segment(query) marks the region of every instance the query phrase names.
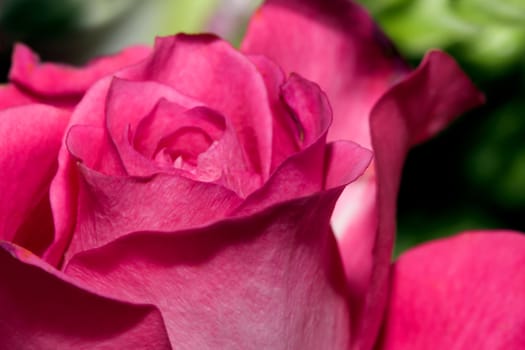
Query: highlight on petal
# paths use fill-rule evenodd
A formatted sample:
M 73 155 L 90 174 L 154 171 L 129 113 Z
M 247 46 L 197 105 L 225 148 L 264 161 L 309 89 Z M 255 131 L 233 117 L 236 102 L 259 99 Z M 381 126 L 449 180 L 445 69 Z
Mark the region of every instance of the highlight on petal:
M 56 161 L 64 130 L 68 121 L 69 113 L 59 109 L 43 105 L 32 104 L 24 106 L 16 107 L 0 111 L 0 192 L 2 196 L 0 203 L 0 239 L 24 244 L 26 248 L 32 248 L 37 253 L 41 253 L 47 246 L 52 238 L 53 228 L 46 224 L 52 219 L 48 203 L 48 189 L 57 167 Z M 42 220 L 39 225 L 29 223 L 33 218 L 34 214 Z M 30 225 L 34 228 L 34 232 L 25 232 L 24 226 Z
M 2 281 L 0 285 L 0 334 L 3 349 L 91 349 L 95 348 L 136 349 L 171 349 L 162 317 L 156 307 L 117 301 L 94 293 L 87 288 L 82 287 L 29 252 L 15 245 L 0 241 L 0 274 Z
M 136 46 L 130 47 L 114 55 L 99 58 L 91 61 L 84 67 L 80 68 L 52 63 L 40 63 L 38 56 L 32 52 L 30 48 L 22 44 L 17 44 L 14 49 L 11 69 L 9 74 L 9 78 L 12 82 L 37 96 L 50 98 L 59 97 L 80 98 L 85 92 L 90 87 L 98 80 L 109 74 L 113 73 L 120 69 L 138 62 L 146 57 L 150 54 L 151 48 L 143 46 Z
M 427 243 L 412 249 L 403 254 L 393 267 L 391 294 L 380 349 L 488 349 L 520 349 L 525 347 L 525 238 L 523 233 L 504 231 L 465 232 L 457 236 Z
M 365 11 L 351 1 L 341 0 L 326 1 L 318 0 L 268 0 L 253 16 L 241 47 L 244 53 L 264 55 L 278 63 L 287 73 L 295 72 L 316 83 L 326 92 L 334 112 L 334 121 L 328 135 L 328 140 L 348 139 L 358 143 L 366 147 L 370 147 L 369 112 L 376 101 L 388 88 L 408 72 L 408 68 L 397 54 L 389 42 Z
M 342 187 L 332 190 L 278 204 L 252 215 L 223 220 L 208 226 L 180 231 L 147 231 L 130 234 L 97 249 L 89 250 L 74 256 L 65 268 L 66 274 L 88 284 L 105 295 L 132 302 L 156 305 L 163 315 L 171 342 L 180 348 L 195 349 L 221 349 L 225 348 L 246 349 L 348 349 L 350 338 L 349 314 L 344 279 L 336 244 L 328 224 L 333 205 Z

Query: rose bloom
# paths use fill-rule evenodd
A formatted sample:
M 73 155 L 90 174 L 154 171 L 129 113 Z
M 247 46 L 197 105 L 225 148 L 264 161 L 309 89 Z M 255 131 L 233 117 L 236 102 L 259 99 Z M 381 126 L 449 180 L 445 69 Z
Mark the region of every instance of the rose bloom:
M 436 51 L 429 53 L 417 69 L 411 71 L 362 9 L 347 1 L 272 1 L 268 1 L 254 14 L 239 52 L 214 35 L 180 35 L 157 39 L 154 48 L 135 47 L 77 68 L 40 62 L 27 47 L 15 47 L 9 83 L 0 89 L 0 190 L 4 197 L 0 205 L 0 340 L 4 349 L 372 349 L 515 349 L 525 347 L 525 237 L 514 232 L 471 232 L 418 247 L 404 254 L 393 266 L 390 261 L 395 232 L 395 206 L 402 165 L 408 149 L 436 133 L 462 112 L 481 103 L 483 98 L 449 55 Z

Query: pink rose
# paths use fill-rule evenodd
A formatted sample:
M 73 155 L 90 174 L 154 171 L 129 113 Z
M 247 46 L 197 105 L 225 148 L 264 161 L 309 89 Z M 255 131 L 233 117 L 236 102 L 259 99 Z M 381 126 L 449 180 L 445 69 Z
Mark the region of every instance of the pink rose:
M 402 311 L 407 293 L 415 311 L 439 305 L 439 298 L 425 298 L 425 274 L 414 268 L 413 259 L 425 262 L 447 291 L 452 282 L 444 265 L 434 267 L 435 257 L 456 258 L 458 278 L 481 271 L 456 291 L 454 307 L 487 300 L 488 290 L 472 302 L 463 298 L 481 278 L 502 286 L 500 271 L 514 272 L 525 245 L 522 236 L 475 234 L 476 245 L 458 239 L 422 249 L 417 259 L 408 254 L 396 265 L 391 295 L 388 282 L 395 225 L 395 201 L 402 163 L 409 147 L 441 129 L 452 117 L 481 102 L 482 97 L 452 59 L 440 52 L 431 53 L 417 70 L 410 72 L 361 8 L 343 1 L 268 1 L 253 18 L 240 52 L 212 35 L 181 35 L 158 39 L 149 57 L 133 54 L 123 61 L 102 60 L 83 71 L 49 65 L 38 66 L 26 48 L 29 65 L 15 52 L 10 84 L 0 91 L 0 137 L 3 151 L 0 155 L 1 189 L 7 199 L 1 207 L 0 294 L 0 339 L 6 348 L 43 348 L 322 349 L 370 349 L 379 338 L 387 349 L 420 344 L 414 335 L 431 334 L 432 319 L 416 320 Z M 510 256 L 497 257 L 487 274 L 487 259 L 476 259 L 472 251 L 484 251 L 493 240 L 498 251 L 514 246 Z M 511 325 L 492 344 L 512 344 L 518 328 Z M 487 312 L 488 322 L 517 314 L 506 308 L 499 314 Z M 400 328 L 398 317 L 414 321 L 407 324 L 418 332 Z M 479 340 L 477 332 L 464 332 L 466 337 Z M 448 309 L 439 318 L 453 322 Z M 456 256 L 445 247 L 461 247 Z M 377 338 L 386 314 L 384 335 Z

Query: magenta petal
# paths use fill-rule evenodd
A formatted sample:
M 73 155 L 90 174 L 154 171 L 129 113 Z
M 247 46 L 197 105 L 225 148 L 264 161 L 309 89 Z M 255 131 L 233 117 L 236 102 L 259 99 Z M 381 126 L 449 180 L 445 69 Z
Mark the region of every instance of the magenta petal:
M 146 230 L 169 231 L 204 225 L 222 218 L 240 203 L 241 199 L 224 187 L 210 183 L 197 182 L 174 174 L 159 174 L 148 177 L 118 177 L 101 174 L 80 164 L 78 169 L 81 175 L 76 224 L 75 231 L 66 255 L 66 260 L 78 252 L 99 247 L 129 233 Z
M 403 114 L 411 135 L 411 143 L 414 144 L 428 139 L 445 127 L 460 114 L 485 102 L 484 96 L 473 84 L 451 56 L 439 51 L 432 51 L 426 54 L 419 67 L 395 88 L 397 98 L 411 100 L 403 106 Z M 417 90 L 425 92 L 424 99 L 418 100 L 409 98 Z
M 71 115 L 64 141 L 58 155 L 58 169 L 50 187 L 50 200 L 54 215 L 55 235 L 53 243 L 44 254 L 45 260 L 54 265 L 58 264 L 70 239 L 75 221 L 77 203 L 78 187 L 77 160 L 70 153 L 68 147 L 74 143 L 80 147 L 75 147 L 75 156 L 79 157 L 85 153 L 89 153 L 89 158 L 91 162 L 103 163 L 100 168 L 113 174 L 125 174 L 123 167 L 114 151 L 107 142 L 108 137 L 105 128 L 105 101 L 112 80 L 110 76 L 94 84 L 86 93 Z M 86 127 L 90 129 L 78 130 L 79 140 L 72 140 L 68 146 L 65 142 L 73 132 L 71 128 L 76 125 L 82 128 Z M 111 162 L 101 161 L 102 157 L 112 157 Z
M 154 82 L 133 82 L 117 78 L 113 78 L 108 91 L 104 116 L 107 129 L 107 138 L 105 142 L 106 152 L 100 152 L 102 157 L 108 156 L 108 159 L 101 160 L 101 167 L 106 162 L 110 164 L 117 159 L 124 167 L 127 175 L 137 176 L 148 175 L 152 173 L 151 169 L 154 165 L 135 151 L 132 146 L 132 135 L 143 119 L 153 112 L 160 100 L 165 99 L 169 101 L 180 110 L 197 106 L 202 104 L 195 100 L 180 94 L 179 92 L 168 86 Z M 109 175 L 103 168 L 93 168 Z M 140 96 L 140 98 L 132 98 L 132 96 Z
M 273 116 L 272 141 L 272 163 L 270 171 L 272 172 L 286 159 L 293 154 L 301 149 L 299 139 L 300 135 L 297 122 L 290 113 L 286 105 L 282 103 L 281 92 L 281 88 L 285 82 L 285 75 L 281 68 L 275 63 L 264 56 L 258 55 L 248 55 L 249 59 L 254 63 L 265 82 L 268 98 L 268 102 L 271 108 Z
M 13 62 L 9 76 L 10 80 L 36 95 L 49 98 L 58 97 L 75 97 L 80 98 L 91 85 L 101 78 L 122 68 L 138 62 L 143 59 L 151 52 L 150 48 L 142 46 L 136 46 L 128 48 L 119 53 L 112 56 L 102 57 L 89 62 L 85 67 L 79 68 L 57 64 L 45 63 L 40 63 L 38 56 L 34 53 L 26 45 L 18 44 L 15 48 L 13 55 Z
M 281 87 L 281 98 L 289 110 L 290 117 L 295 125 L 293 135 L 301 148 L 305 148 L 317 140 L 328 131 L 333 119 L 331 107 L 329 101 L 324 93 L 316 83 L 309 81 L 296 74 L 292 73 L 288 79 Z
M 0 286 L 0 335 L 2 341 L 2 348 L 11 349 L 171 349 L 162 317 L 155 307 L 116 301 L 96 294 L 83 287 L 71 282 L 71 279 L 54 269 L 27 251 L 5 242 L 0 242 L 0 275 L 2 279 Z
M 297 198 L 303 198 L 325 189 L 341 188 L 357 179 L 365 171 L 371 160 L 371 152 L 354 143 L 345 141 L 335 142 L 323 147 L 321 139 L 306 149 L 288 158 L 272 175 L 262 188 L 250 195 L 231 215 L 247 215 L 280 202 L 284 202 Z M 324 161 L 324 169 L 320 168 L 318 164 L 311 160 Z M 339 158 L 344 156 L 345 162 L 341 162 Z
M 324 189 L 330 189 L 346 185 L 361 177 L 372 161 L 372 152 L 353 142 L 344 140 L 332 142 L 326 146 L 325 164 Z
M 2 197 L 0 204 L 0 239 L 11 241 L 17 241 L 17 232 L 34 211 L 38 208 L 40 202 L 46 200 L 51 180 L 56 170 L 56 159 L 65 127 L 68 121 L 69 114 L 59 109 L 42 105 L 33 104 L 0 111 L 0 171 L 1 175 L 0 190 Z M 43 228 L 50 229 L 43 224 L 41 229 L 34 232 L 34 243 L 45 237 L 49 237 L 49 232 Z M 41 249 L 46 242 L 38 244 Z
M 246 214 L 280 202 L 313 194 L 325 188 L 325 178 L 327 174 L 321 165 L 325 165 L 327 149 L 326 136 L 331 119 L 331 110 L 325 95 L 316 84 L 306 80 L 294 73 L 281 88 L 281 96 L 282 102 L 289 111 L 289 118 L 293 119 L 294 127 L 294 137 L 301 150 L 289 157 L 277 167 L 263 186 L 249 196 L 243 204 L 236 210 L 237 214 Z M 367 165 L 370 156 L 364 151 L 357 157 L 365 159 Z M 346 165 L 350 167 L 355 164 L 350 161 Z
M 358 179 L 345 188 L 338 200 L 332 216 L 332 227 L 336 236 L 343 259 L 345 271 L 350 289 L 352 299 L 357 300 L 355 305 L 359 305 L 359 300 L 366 294 L 370 281 L 370 274 L 374 265 L 373 252 L 378 226 L 377 195 L 376 179 L 373 173 L 374 164 Z
M 34 103 L 35 99 L 21 91 L 16 86 L 12 84 L 2 85 L 0 83 L 0 110 L 2 110 L 11 107 L 24 105 Z
M 244 160 L 240 143 L 233 127 L 229 120 L 225 119 L 212 110 L 202 107 L 197 107 L 185 113 L 189 117 L 193 119 L 214 117 L 216 119 L 219 117 L 223 120 L 224 128 L 222 135 L 210 145 L 209 149 L 199 155 L 195 171 L 196 179 L 200 181 L 217 183 L 230 190 L 234 191 L 239 197 L 244 198 L 262 186 L 262 180 L 260 175 L 252 172 L 249 165 Z
M 334 121 L 328 135 L 328 140 L 348 139 L 359 143 L 366 147 L 370 146 L 368 119 L 369 113 L 376 100 L 395 82 L 406 73 L 407 69 L 390 44 L 366 13 L 357 5 L 345 0 L 326 1 L 316 0 L 268 0 L 255 14 L 252 19 L 242 45 L 242 52 L 265 55 L 279 64 L 287 73 L 295 72 L 319 84 L 328 96 L 334 112 Z
M 444 239 L 425 244 L 408 251 L 400 257 L 394 266 L 390 302 L 384 329 L 381 349 L 525 349 L 525 236 L 519 232 L 502 232 L 467 232 L 452 238 Z
M 342 257 L 346 266 L 358 266 L 358 274 L 347 278 L 360 288 L 353 291 L 354 304 L 362 306 L 362 311 L 357 315 L 355 324 L 360 330 L 357 347 L 369 348 L 374 341 L 378 331 L 385 303 L 390 261 L 395 233 L 395 217 L 396 199 L 403 162 L 410 146 L 430 135 L 456 116 L 482 102 L 484 98 L 450 57 L 442 53 L 434 52 L 429 55 L 418 68 L 404 80 L 390 89 L 376 104 L 371 112 L 370 123 L 373 149 L 375 153 L 375 168 L 369 181 L 376 181 L 377 187 L 364 184 L 365 196 L 377 196 L 377 203 L 369 203 L 358 212 L 361 218 L 344 220 L 345 210 L 339 208 L 335 211 L 344 217 L 342 222 L 346 221 L 348 226 L 338 233 Z M 360 242 L 355 254 L 347 242 Z M 354 215 L 355 211 L 349 210 L 347 215 Z M 359 256 L 363 257 L 361 261 L 354 260 Z M 366 293 L 359 296 L 360 289 Z M 377 220 L 373 218 L 377 213 Z
M 193 97 L 212 109 L 217 111 L 231 121 L 239 139 L 246 161 L 255 173 L 259 173 L 265 180 L 269 176 L 272 145 L 272 117 L 264 81 L 254 64 L 247 58 L 238 52 L 228 43 L 210 35 L 179 35 L 157 39 L 153 55 L 143 63 L 132 68 L 123 73 L 122 77 L 134 80 L 152 80 L 171 86 L 185 95 Z
M 161 140 L 168 138 L 182 129 L 192 128 L 202 130 L 212 140 L 218 139 L 224 130 L 224 118 L 216 114 L 212 115 L 204 113 L 198 113 L 193 119 L 191 115 L 183 115 L 188 109 L 176 103 L 171 102 L 165 99 L 161 99 L 156 105 L 151 112 L 140 121 L 132 134 L 132 144 L 134 149 L 149 159 L 153 159 L 160 146 Z M 188 151 L 191 151 L 191 146 L 188 144 Z
M 145 232 L 126 236 L 98 249 L 84 252 L 73 258 L 65 270 L 67 274 L 88 284 L 101 292 L 136 303 L 151 303 L 159 308 L 165 320 L 171 342 L 184 349 L 348 349 L 350 338 L 350 328 L 344 280 L 336 245 L 328 224 L 333 206 L 340 189 L 274 206 L 251 216 L 227 220 L 209 226 L 186 231 L 168 232 Z

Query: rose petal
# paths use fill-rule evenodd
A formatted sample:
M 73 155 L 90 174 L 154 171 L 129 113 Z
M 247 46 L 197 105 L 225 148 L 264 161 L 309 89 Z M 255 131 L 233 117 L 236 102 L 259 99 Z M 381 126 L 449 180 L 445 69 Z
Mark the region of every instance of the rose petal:
M 326 133 L 332 122 L 333 118 L 330 104 L 324 93 L 316 83 L 309 81 L 293 72 L 288 79 L 281 87 L 281 97 L 295 121 L 297 130 L 295 134 L 301 147 L 305 148 L 315 142 L 325 133 Z
M 403 254 L 395 264 L 392 279 L 391 298 L 385 323 L 381 349 L 425 349 L 429 348 L 442 349 L 520 349 L 525 347 L 525 269 L 525 236 L 519 232 L 471 232 L 425 244 L 410 250 Z
M 362 311 L 355 318 L 361 321 L 354 323 L 361 329 L 355 348 L 369 348 L 375 340 L 380 324 L 387 295 L 388 274 L 395 232 L 395 217 L 396 199 L 403 163 L 409 148 L 413 143 L 421 140 L 421 135 L 429 136 L 431 132 L 437 131 L 436 125 L 442 126 L 444 122 L 483 102 L 483 97 L 461 70 L 452 58 L 441 52 L 431 52 L 423 61 L 421 65 L 404 80 L 388 91 L 377 103 L 372 110 L 370 122 L 373 148 L 375 152 L 375 178 L 377 182 L 377 209 L 365 206 L 362 215 L 371 215 L 378 211 L 377 227 L 368 227 L 367 234 L 354 230 L 353 224 L 347 227 L 343 235 L 359 235 L 362 244 L 367 247 L 372 247 L 366 260 L 358 262 L 349 258 L 353 253 L 350 247 L 340 246 L 345 265 L 350 261 L 354 261 L 361 269 L 359 276 L 363 277 L 369 286 L 365 296 L 355 300 L 354 305 L 363 305 Z M 356 228 L 363 228 L 362 221 L 373 223 L 372 217 L 356 217 Z M 372 266 L 368 276 L 361 268 Z M 356 277 L 348 276 L 350 281 L 354 281 Z M 355 282 L 362 286 L 362 280 Z M 367 237 L 374 242 L 366 241 Z M 369 177 L 372 182 L 374 177 Z
M 264 56 L 260 55 L 248 55 L 248 58 L 254 63 L 265 82 L 268 98 L 268 102 L 271 108 L 273 116 L 272 141 L 272 157 L 271 174 L 287 158 L 301 149 L 300 135 L 302 127 L 290 112 L 285 104 L 283 104 L 281 93 L 281 89 L 286 80 L 285 75 L 281 68 L 275 63 Z
M 56 160 L 62 136 L 70 114 L 56 108 L 35 104 L 25 106 L 12 108 L 0 111 L 0 170 L 1 174 L 0 189 L 2 196 L 0 203 L 0 239 L 19 242 L 26 241 L 22 232 L 18 236 L 18 231 L 31 214 L 39 208 L 39 203 L 47 200 L 47 194 L 52 177 L 57 167 Z M 49 243 L 49 227 L 43 224 L 32 233 L 32 246 L 39 251 Z
M 275 172 L 263 187 L 249 196 L 231 215 L 246 215 L 256 212 L 262 208 L 293 199 L 307 196 L 324 189 L 331 189 L 347 185 L 361 176 L 370 163 L 372 156 L 370 151 L 352 142 L 341 141 L 332 143 L 323 149 L 324 154 L 320 155 L 319 141 L 305 150 L 287 159 Z M 324 159 L 325 165 L 324 171 L 319 172 L 319 166 L 312 166 L 312 159 Z M 345 162 L 339 161 L 342 155 Z
M 3 241 L 0 245 L 0 274 L 2 278 L 0 285 L 0 333 L 3 349 L 85 349 L 102 348 L 129 349 L 133 348 L 154 349 L 171 349 L 162 318 L 157 309 L 151 306 L 116 301 L 96 294 L 85 288 L 71 282 L 71 279 L 47 265 L 29 252 Z
M 310 195 L 325 188 L 330 188 L 334 182 L 339 186 L 347 180 L 351 182 L 365 170 L 370 161 L 370 152 L 349 142 L 348 143 L 348 156 L 347 161 L 341 163 L 341 170 L 333 162 L 332 151 L 337 152 L 333 147 L 343 149 L 346 145 L 326 146 L 326 135 L 331 119 L 331 111 L 326 97 L 315 83 L 310 82 L 297 75 L 292 75 L 282 88 L 282 99 L 294 117 L 301 135 L 300 140 L 302 150 L 286 159 L 275 171 L 267 182 L 258 190 L 250 195 L 246 200 L 236 211 L 236 215 L 245 215 L 276 203 Z M 327 169 L 323 169 L 321 165 L 327 165 Z M 329 169 L 335 170 L 332 176 Z
M 24 105 L 34 103 L 35 99 L 19 90 L 17 87 L 12 84 L 5 85 L 0 85 L 0 110 L 3 110 L 7 108 L 12 107 Z
M 366 13 L 357 5 L 345 0 L 326 1 L 316 0 L 268 0 L 253 16 L 241 47 L 244 53 L 265 55 L 279 64 L 287 73 L 295 72 L 319 84 L 327 94 L 334 112 L 333 125 L 328 134 L 328 140 L 348 139 L 361 144 L 366 147 L 370 147 L 370 139 L 368 117 L 371 107 L 384 91 L 407 72 L 407 68 L 387 40 Z
M 188 231 L 166 232 L 145 232 L 127 236 L 95 250 L 86 251 L 73 258 L 65 270 L 68 275 L 86 282 L 97 290 L 132 302 L 151 303 L 159 307 L 165 320 L 171 342 L 181 348 L 196 349 L 248 348 L 263 349 L 289 348 L 294 349 L 347 349 L 349 344 L 349 323 L 343 276 L 335 242 L 328 226 L 331 211 L 341 187 L 338 189 L 274 206 L 249 217 L 225 220 L 213 225 Z
M 346 276 L 352 300 L 360 300 L 366 293 L 369 286 L 370 274 L 374 263 L 372 255 L 378 224 L 377 197 L 377 187 L 373 163 L 362 176 L 345 188 L 338 200 L 332 216 L 332 227 L 336 236 L 343 259 Z
M 55 233 L 53 242 L 45 252 L 44 259 L 51 264 L 56 266 L 60 262 L 73 230 L 76 214 L 78 188 L 77 159 L 72 157 L 65 142 L 68 137 L 67 133 L 58 156 L 58 169 L 50 188 L 50 201 L 54 216 Z M 111 82 L 111 77 L 103 79 L 92 86 L 86 93 L 72 114 L 67 129 L 71 134 L 71 127 L 75 125 L 84 125 L 89 126 L 93 129 L 83 131 L 82 135 L 86 138 L 84 143 L 79 143 L 77 150 L 86 149 L 97 150 L 97 153 L 91 152 L 89 159 L 95 163 L 102 155 L 106 157 L 114 156 L 114 152 L 107 144 L 105 131 L 105 101 Z M 104 162 L 110 172 L 118 174 L 126 174 L 118 158 L 111 162 Z M 89 137 L 91 132 L 94 137 Z
M 47 97 L 51 99 L 59 97 L 79 99 L 85 92 L 90 87 L 99 79 L 122 68 L 137 63 L 151 53 L 151 48 L 143 46 L 134 46 L 126 49 L 117 54 L 96 59 L 90 62 L 84 67 L 80 68 L 58 64 L 46 63 L 40 63 L 38 56 L 32 52 L 30 48 L 22 44 L 17 44 L 14 49 L 11 69 L 9 75 L 11 81 L 29 91 L 43 98 Z
M 194 181 L 174 174 L 159 174 L 148 177 L 118 177 L 101 174 L 80 164 L 78 170 L 81 174 L 77 216 L 75 230 L 69 247 L 66 253 L 66 261 L 76 253 L 86 250 L 96 248 L 132 232 L 148 230 L 175 230 L 204 225 L 223 217 L 240 203 L 241 199 L 233 192 L 219 185 Z
M 372 152 L 351 141 L 337 141 L 328 143 L 325 156 L 325 164 L 324 189 L 330 189 L 346 185 L 361 177 L 372 161 Z
M 191 127 L 195 129 L 200 130 L 213 142 L 220 138 L 224 132 L 225 126 L 224 117 L 204 107 L 196 107 L 188 109 L 162 98 L 150 113 L 139 122 L 133 135 L 133 148 L 148 158 L 152 159 L 159 147 L 159 142 L 182 129 L 187 129 Z M 190 152 L 192 147 L 187 147 Z M 202 110 L 202 114 L 197 112 Z M 191 112 L 186 115 L 185 112 Z M 210 146 L 207 144 L 206 149 Z
M 179 35 L 157 39 L 153 55 L 143 63 L 127 70 L 123 77 L 133 80 L 152 80 L 172 86 L 183 94 L 193 97 L 212 109 L 216 110 L 232 122 L 242 146 L 246 164 L 250 164 L 253 171 L 260 174 L 265 179 L 269 176 L 272 145 L 272 117 L 264 82 L 257 69 L 247 58 L 238 52 L 229 44 L 211 35 Z
M 101 167 L 105 163 L 112 164 L 114 158 L 118 158 L 125 168 L 125 174 L 135 176 L 147 176 L 152 174 L 151 168 L 155 172 L 159 172 L 158 167 L 152 166 L 151 162 L 138 154 L 132 147 L 131 136 L 141 121 L 153 111 L 161 99 L 165 99 L 178 106 L 181 110 L 185 108 L 192 108 L 202 104 L 191 98 L 184 96 L 174 89 L 168 86 L 154 82 L 132 82 L 117 78 L 113 78 L 107 94 L 105 113 L 107 132 L 106 148 L 110 149 L 113 156 L 100 161 Z M 93 168 L 111 176 L 111 174 L 100 168 Z M 103 158 L 109 152 L 101 152 Z
M 40 257 L 49 246 L 53 240 L 54 226 L 52 212 L 47 188 L 43 197 L 39 202 L 36 196 L 33 199 L 34 204 L 32 204 L 33 209 L 26 214 L 26 219 L 17 230 L 14 239 L 11 241 L 39 256 Z
M 243 198 L 252 193 L 261 186 L 262 180 L 260 175 L 252 172 L 250 168 L 244 161 L 239 141 L 231 123 L 228 119 L 224 119 L 224 131 L 220 139 L 214 142 L 209 149 L 199 155 L 197 161 L 198 165 L 195 170 L 196 176 L 200 181 L 213 182 L 221 185 L 235 192 L 239 197 Z M 207 116 L 214 112 L 206 108 L 198 107 L 187 112 L 191 116 L 201 118 L 200 114 Z

